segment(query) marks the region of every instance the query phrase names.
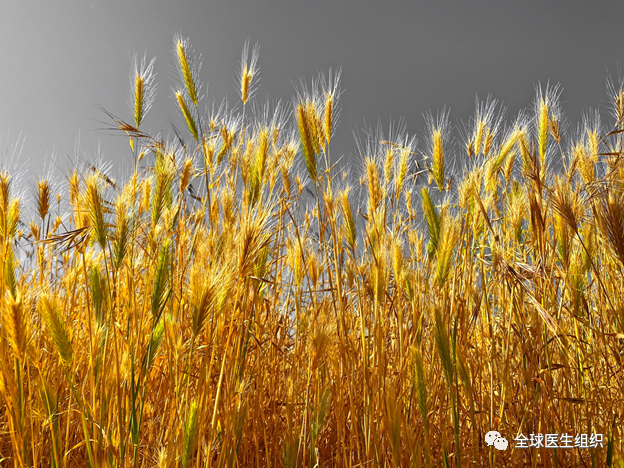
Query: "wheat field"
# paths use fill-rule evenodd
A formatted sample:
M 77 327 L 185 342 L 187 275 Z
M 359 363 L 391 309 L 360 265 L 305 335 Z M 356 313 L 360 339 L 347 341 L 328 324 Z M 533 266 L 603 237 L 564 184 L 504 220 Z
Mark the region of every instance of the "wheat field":
M 253 98 L 259 81 L 258 48 L 245 44 L 239 72 L 239 104 L 207 107 L 204 85 L 199 80 L 200 61 L 187 37 L 174 37 L 174 55 L 180 79 L 172 98 L 183 124 L 170 139 L 148 134 L 140 127 L 155 98 L 154 61 L 137 58 L 131 70 L 132 103 L 126 117 L 106 113 L 113 127 L 129 141 L 127 156 L 135 169 L 116 181 L 105 167 L 78 164 L 60 184 L 47 177 L 37 179 L 30 199 L 8 169 L 0 173 L 1 318 L 0 333 L 0 465 L 14 467 L 483 467 L 623 467 L 624 355 L 624 81 L 609 80 L 610 116 L 589 113 L 577 126 L 563 118 L 559 87 L 538 88 L 533 104 L 510 120 L 492 98 L 478 103 L 469 123 L 454 127 L 446 110 L 427 117 L 423 142 L 407 134 L 404 124 L 370 130 L 357 139 L 357 159 L 348 163 L 329 152 L 341 106 L 340 72 L 328 72 L 298 86 L 292 104 L 260 104 Z M 603 447 L 563 449 L 515 447 L 519 434 L 603 434 Z M 486 445 L 484 435 L 496 429 L 511 443 L 505 452 Z

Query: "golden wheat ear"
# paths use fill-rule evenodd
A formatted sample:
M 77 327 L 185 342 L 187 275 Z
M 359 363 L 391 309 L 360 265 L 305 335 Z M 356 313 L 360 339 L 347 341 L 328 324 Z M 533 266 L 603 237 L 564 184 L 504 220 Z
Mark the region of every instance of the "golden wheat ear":
M 183 116 L 188 129 L 191 134 L 196 141 L 199 142 L 199 133 L 197 124 L 187 104 L 182 91 L 179 90 L 175 92 L 175 96 L 179 106 L 179 108 Z
M 334 71 L 330 67 L 327 78 L 321 73 L 319 77 L 320 85 L 324 100 L 323 113 L 323 128 L 325 141 L 329 146 L 332 135 L 341 110 L 341 105 L 340 100 L 342 92 L 340 85 L 341 75 L 342 72 L 340 68 Z
M 132 97 L 130 103 L 134 118 L 135 127 L 138 129 L 152 106 L 155 99 L 156 93 L 155 73 L 154 71 L 155 57 L 148 63 L 145 55 L 140 59 L 135 55 L 132 60 L 130 76 L 130 83 L 133 90 Z
M 201 68 L 201 62 L 199 58 L 194 55 L 191 46 L 190 40 L 181 36 L 181 34 L 176 34 L 174 38 L 174 52 L 180 76 L 190 99 L 194 106 L 198 105 L 199 96 L 198 93 L 199 87 L 197 77 Z
M 259 44 L 255 43 L 250 53 L 250 41 L 248 37 L 245 42 L 242 51 L 239 74 L 240 90 L 240 94 L 243 104 L 246 104 L 253 96 L 257 88 L 259 77 L 259 67 L 258 63 L 259 53 Z
M 24 359 L 27 345 L 30 339 L 30 325 L 27 318 L 22 296 L 18 293 L 15 295 L 8 290 L 5 299 L 5 309 L 2 313 L 2 324 L 6 331 L 10 343 L 17 358 L 21 361 Z
M 404 147 L 400 149 L 399 156 L 399 161 L 395 169 L 394 174 L 395 195 L 395 199 L 398 201 L 403 190 L 403 186 L 407 176 L 408 172 L 409 160 L 409 156 L 412 154 L 411 147 Z
M 180 194 L 184 194 L 184 193 L 195 176 L 195 171 L 193 159 L 188 156 L 184 161 L 182 166 L 182 170 L 179 179 L 179 188 Z
M 558 85 L 553 86 L 548 83 L 544 89 L 540 85 L 536 87 L 536 97 L 534 103 L 536 137 L 540 171 L 540 179 L 544 180 L 548 167 L 547 155 L 549 135 L 553 120 L 559 122 L 561 113 L 559 100 L 561 91 Z
M 508 159 L 511 159 L 513 151 L 520 137 L 522 136 L 523 132 L 520 128 L 514 128 L 508 135 L 501 146 L 489 169 L 489 174 L 487 175 L 491 178 L 498 174 L 502 170 L 504 165 Z
M 90 220 L 92 239 L 99 244 L 102 250 L 105 249 L 108 237 L 108 228 L 104 220 L 105 208 L 105 203 L 103 198 L 102 189 L 98 179 L 97 175 L 93 174 L 88 177 L 86 183 L 84 197 L 86 202 L 88 215 Z
M 446 218 L 442 224 L 443 225 L 441 240 L 439 241 L 438 254 L 438 258 L 436 268 L 436 280 L 440 288 L 444 286 L 451 270 L 453 253 L 459 239 L 459 228 L 458 223 L 454 220 Z
M 348 188 L 339 193 L 339 198 L 340 206 L 343 217 L 343 226 L 344 236 L 350 248 L 354 251 L 356 247 L 357 236 L 357 232 L 355 220 L 348 195 L 350 189 Z
M 48 213 L 50 208 L 51 193 L 50 182 L 46 179 L 42 179 L 37 181 L 37 211 L 41 219 L 44 220 Z
M 214 304 L 216 293 L 215 285 L 206 280 L 204 271 L 196 270 L 192 272 L 191 286 L 192 288 L 191 301 L 192 331 L 195 336 L 199 335 L 202 331 L 209 313 Z
M 435 118 L 430 114 L 426 116 L 428 139 L 428 156 L 432 162 L 431 171 L 432 177 L 439 189 L 444 190 L 448 189 L 447 181 L 445 175 L 445 147 L 450 137 L 450 129 L 449 112 L 445 107 Z

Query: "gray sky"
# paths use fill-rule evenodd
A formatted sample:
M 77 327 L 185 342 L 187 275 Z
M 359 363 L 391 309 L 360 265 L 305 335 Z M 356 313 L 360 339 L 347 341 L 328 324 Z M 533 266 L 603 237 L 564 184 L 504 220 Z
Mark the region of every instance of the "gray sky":
M 142 127 L 153 132 L 170 130 L 170 122 L 180 123 L 170 89 L 174 81 L 172 50 L 173 33 L 180 31 L 203 56 L 202 80 L 209 83 L 208 99 L 218 101 L 227 95 L 231 103 L 238 102 L 235 77 L 245 37 L 260 43 L 261 82 L 255 99 L 282 98 L 289 101 L 300 76 L 309 80 L 319 71 L 342 66 L 343 110 L 333 152 L 348 154 L 354 151 L 352 130 L 380 119 L 386 126 L 390 118 L 406 117 L 409 133 L 419 133 L 425 125 L 421 114 L 450 106 L 453 122 L 466 121 L 472 113 L 476 94 L 483 98 L 489 94 L 507 104 L 512 115 L 532 102 L 536 82 L 561 82 L 565 112 L 575 122 L 587 108 L 606 105 L 605 70 L 615 71 L 616 64 L 623 59 L 621 19 L 624 13 L 624 2 L 562 0 L 482 1 L 316 0 L 312 1 L 260 0 L 55 0 L 0 0 L 0 148 L 15 142 L 20 131 L 26 140 L 21 157 L 30 160 L 30 167 L 41 174 L 43 160 L 55 151 L 61 164 L 80 132 L 83 150 L 92 153 L 96 141 L 101 139 L 104 158 L 120 166 L 130 158 L 127 139 L 100 130 L 107 119 L 98 109 L 98 105 L 129 121 L 132 112 L 128 109 L 130 54 L 147 52 L 148 57 L 156 56 L 158 93 L 154 107 Z

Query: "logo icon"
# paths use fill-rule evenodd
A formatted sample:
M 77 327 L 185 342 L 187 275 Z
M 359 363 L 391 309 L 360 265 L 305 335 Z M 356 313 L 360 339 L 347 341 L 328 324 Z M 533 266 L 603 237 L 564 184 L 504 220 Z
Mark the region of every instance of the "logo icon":
M 501 451 L 505 451 L 508 447 L 508 443 L 507 439 L 503 438 L 499 432 L 495 431 L 489 431 L 485 436 L 485 441 L 488 446 L 494 445 L 495 448 Z

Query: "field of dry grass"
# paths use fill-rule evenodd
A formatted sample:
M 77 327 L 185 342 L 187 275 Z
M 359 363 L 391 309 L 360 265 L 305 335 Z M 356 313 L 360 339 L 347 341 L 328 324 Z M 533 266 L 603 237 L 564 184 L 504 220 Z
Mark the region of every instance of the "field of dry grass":
M 144 133 L 140 125 L 156 94 L 152 62 L 137 60 L 132 72 L 132 107 L 127 118 L 109 115 L 114 127 L 128 135 L 135 171 L 116 181 L 101 167 L 76 167 L 61 186 L 45 178 L 37 180 L 33 206 L 26 206 L 22 191 L 7 171 L 0 173 L 0 294 L 2 298 L 0 336 L 0 464 L 13 467 L 280 467 L 623 466 L 624 354 L 624 92 L 621 81 L 610 81 L 611 115 L 603 121 L 594 113 L 574 128 L 563 120 L 557 87 L 539 88 L 533 106 L 508 122 L 493 100 L 481 102 L 464 128 L 456 132 L 446 111 L 428 118 L 425 137 L 420 144 L 399 125 L 386 132 L 375 130 L 359 138 L 357 167 L 346 174 L 329 154 L 341 97 L 339 74 L 322 75 L 298 89 L 292 105 L 261 106 L 253 98 L 258 76 L 257 49 L 244 49 L 240 73 L 240 106 L 206 112 L 198 62 L 187 39 L 175 37 L 173 49 L 181 79 L 173 100 L 185 125 L 170 142 Z M 520 434 L 604 434 L 604 447 L 563 449 L 517 448 L 514 439 Z M 507 452 L 485 445 L 484 434 L 496 429 L 511 442 Z

